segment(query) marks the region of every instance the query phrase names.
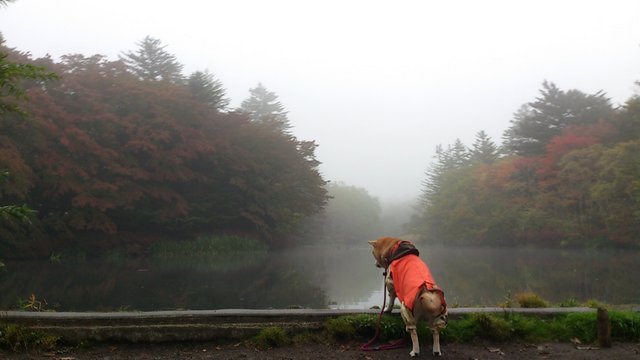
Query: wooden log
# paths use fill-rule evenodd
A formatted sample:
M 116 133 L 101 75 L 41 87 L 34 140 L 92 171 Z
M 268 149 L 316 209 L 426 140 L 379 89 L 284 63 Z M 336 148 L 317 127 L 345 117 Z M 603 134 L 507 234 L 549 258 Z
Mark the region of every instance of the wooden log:
M 597 313 L 597 327 L 598 345 L 602 348 L 609 348 L 612 346 L 611 333 L 611 322 L 608 315 L 608 311 L 603 308 L 598 308 Z

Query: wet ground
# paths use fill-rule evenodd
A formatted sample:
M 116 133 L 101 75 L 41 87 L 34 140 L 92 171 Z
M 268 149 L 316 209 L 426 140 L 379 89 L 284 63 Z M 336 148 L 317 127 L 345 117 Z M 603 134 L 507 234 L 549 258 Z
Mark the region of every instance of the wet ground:
M 192 359 L 200 360 L 209 359 L 361 359 L 365 360 L 384 359 L 409 359 L 409 347 L 393 350 L 370 352 L 364 352 L 359 349 L 360 343 L 336 344 L 313 344 L 296 345 L 264 350 L 258 349 L 248 343 L 244 343 L 217 345 L 213 343 L 182 343 L 140 344 L 99 344 L 85 348 L 62 348 L 53 352 L 34 352 L 16 353 L 0 352 L 0 358 L 8 360 L 28 359 L 71 360 L 106 360 L 129 359 L 149 360 Z M 640 343 L 614 343 L 612 348 L 600 349 L 592 345 L 565 343 L 542 343 L 538 344 L 516 343 L 496 343 L 475 342 L 466 343 L 442 344 L 443 356 L 439 359 L 454 359 L 467 360 L 480 359 L 521 359 L 525 360 L 536 359 L 604 359 L 609 360 L 640 359 Z M 432 358 L 429 347 L 422 349 L 421 358 L 426 359 Z

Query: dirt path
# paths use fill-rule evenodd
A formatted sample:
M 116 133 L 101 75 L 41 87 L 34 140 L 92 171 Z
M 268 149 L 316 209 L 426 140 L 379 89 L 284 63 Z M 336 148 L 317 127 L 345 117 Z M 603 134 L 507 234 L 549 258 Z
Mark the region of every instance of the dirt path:
M 42 352 L 14 353 L 0 352 L 0 358 L 8 360 L 28 359 L 69 360 L 107 360 L 130 359 L 148 360 L 193 359 L 199 360 L 210 359 L 359 359 L 367 360 L 382 359 L 409 359 L 409 348 L 375 352 L 361 352 L 357 343 L 332 345 L 322 344 L 312 344 L 298 345 L 266 350 L 259 350 L 245 344 L 217 345 L 205 342 L 201 343 L 126 344 L 99 344 L 86 349 L 78 348 L 69 348 L 50 353 Z M 555 343 L 525 344 L 517 343 L 493 344 L 477 342 L 479 343 L 443 344 L 443 355 L 440 359 L 459 359 L 463 360 L 484 359 L 521 359 L 525 360 L 536 359 L 616 359 L 640 359 L 640 343 L 615 343 L 611 349 L 599 349 L 586 345 L 576 345 L 569 343 Z M 423 348 L 422 358 L 432 358 L 427 349 Z

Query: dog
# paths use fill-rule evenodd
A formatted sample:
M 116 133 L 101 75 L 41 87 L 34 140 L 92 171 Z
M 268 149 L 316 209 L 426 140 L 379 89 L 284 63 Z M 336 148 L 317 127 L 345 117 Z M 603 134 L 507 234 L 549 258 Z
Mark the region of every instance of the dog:
M 384 312 L 391 313 L 393 309 L 396 296 L 401 303 L 401 315 L 412 341 L 412 350 L 409 354 L 413 357 L 419 355 L 420 349 L 416 326 L 420 319 L 426 320 L 432 332 L 433 338 L 433 355 L 441 356 L 439 337 L 439 331 L 447 326 L 448 314 L 444 293 L 436 284 L 427 265 L 418 257 L 419 252 L 411 242 L 391 237 L 383 237 L 369 242 L 372 247 L 372 252 L 377 267 L 385 269 L 386 273 L 385 281 L 389 295 L 389 304 Z

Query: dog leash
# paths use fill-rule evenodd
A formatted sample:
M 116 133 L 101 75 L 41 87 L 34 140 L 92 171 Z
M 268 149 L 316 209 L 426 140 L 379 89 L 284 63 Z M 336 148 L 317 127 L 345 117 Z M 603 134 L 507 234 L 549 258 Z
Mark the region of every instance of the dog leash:
M 404 340 L 400 339 L 394 342 L 387 344 L 372 346 L 372 344 L 376 342 L 380 336 L 380 325 L 382 316 L 384 312 L 386 306 L 387 290 L 386 278 L 387 272 L 387 268 L 383 273 L 384 282 L 383 295 L 383 305 L 379 314 L 377 322 L 376 329 L 374 337 L 365 344 L 359 348 L 363 351 L 371 351 L 388 350 L 400 348 L 404 347 Z

